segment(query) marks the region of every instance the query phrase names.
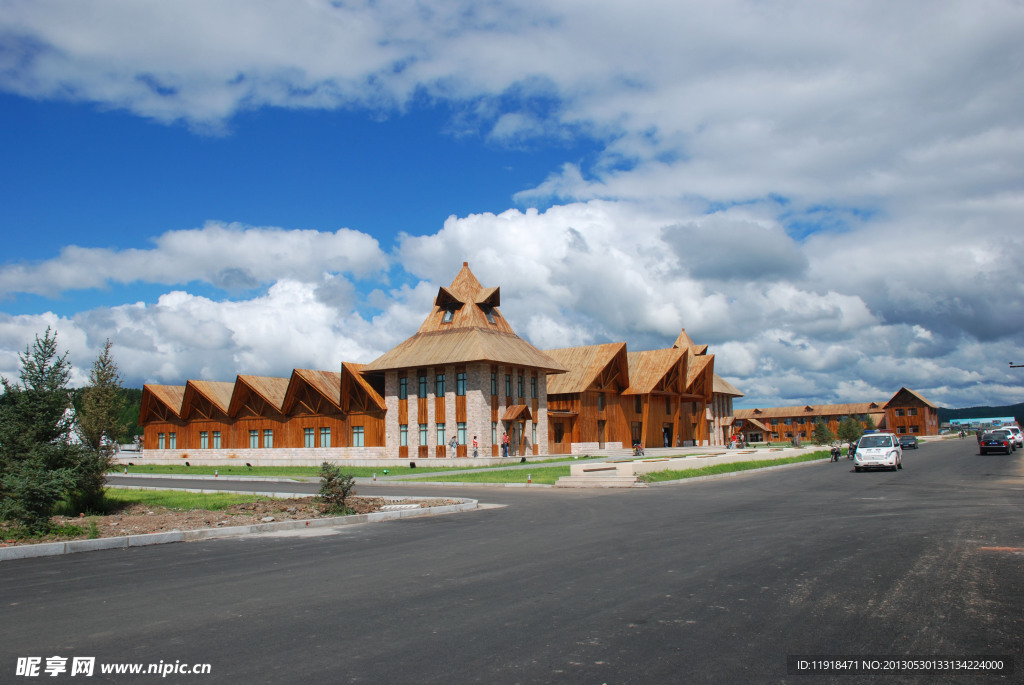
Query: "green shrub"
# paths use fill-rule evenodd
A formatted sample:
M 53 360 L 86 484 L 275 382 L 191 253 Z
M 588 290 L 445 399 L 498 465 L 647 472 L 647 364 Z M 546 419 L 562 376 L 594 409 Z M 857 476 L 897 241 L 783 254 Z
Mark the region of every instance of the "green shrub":
M 346 501 L 349 496 L 355 494 L 355 481 L 354 476 L 342 473 L 340 467 L 332 465 L 325 460 L 321 465 L 319 473 L 320 481 L 320 488 L 318 494 L 317 501 L 322 504 L 325 512 L 344 515 L 354 513 L 347 505 Z

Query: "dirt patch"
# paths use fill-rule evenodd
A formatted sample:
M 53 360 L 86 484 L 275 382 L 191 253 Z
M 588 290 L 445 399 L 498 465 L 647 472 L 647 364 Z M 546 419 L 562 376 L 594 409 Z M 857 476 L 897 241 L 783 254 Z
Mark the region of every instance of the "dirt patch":
M 233 505 L 221 510 L 176 510 L 142 504 L 133 504 L 114 514 L 99 516 L 70 517 L 58 516 L 52 519 L 54 526 L 59 528 L 69 525 L 80 526 L 82 533 L 74 535 L 53 535 L 31 540 L 3 539 L 4 530 L 0 527 L 0 547 L 101 537 L 101 538 L 189 530 L 250 525 L 275 521 L 316 519 L 337 516 L 325 512 L 313 498 L 296 498 L 258 501 Z M 424 508 L 458 504 L 458 500 L 440 498 L 395 500 L 390 498 L 350 497 L 347 504 L 357 514 L 374 513 L 389 505 L 414 505 Z M 94 524 L 96 534 L 90 534 Z

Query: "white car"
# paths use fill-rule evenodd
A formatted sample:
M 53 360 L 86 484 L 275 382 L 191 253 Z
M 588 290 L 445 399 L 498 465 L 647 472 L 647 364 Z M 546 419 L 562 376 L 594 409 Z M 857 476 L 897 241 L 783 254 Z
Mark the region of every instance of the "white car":
M 1024 448 L 1024 434 L 1018 426 L 1005 426 L 1001 429 L 1006 430 L 1010 432 L 1015 442 L 1017 447 Z
M 897 436 L 890 433 L 871 433 L 861 437 L 857 446 L 854 459 L 854 470 L 858 472 L 868 469 L 888 469 L 894 471 L 902 468 L 902 450 Z

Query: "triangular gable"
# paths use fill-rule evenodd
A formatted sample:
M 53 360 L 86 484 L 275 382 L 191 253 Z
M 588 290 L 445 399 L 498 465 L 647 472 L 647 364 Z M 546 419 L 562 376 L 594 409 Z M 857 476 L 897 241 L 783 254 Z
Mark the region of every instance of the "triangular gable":
M 554 375 L 547 379 L 547 394 L 579 393 L 591 389 L 621 391 L 629 387 L 629 370 L 626 352 L 626 343 L 609 343 L 607 344 L 546 350 L 543 352 L 567 369 L 567 373 Z
M 236 379 L 235 386 L 228 409 L 229 416 L 236 417 L 242 414 L 257 416 L 275 416 L 281 413 L 289 382 L 288 378 L 245 375 L 239 375 Z
M 144 384 L 138 421 L 140 425 L 145 425 L 148 421 L 161 420 L 180 419 L 185 390 L 185 386 L 179 386 Z
M 324 414 L 341 413 L 340 399 L 341 391 L 341 373 L 301 369 L 294 369 L 291 376 L 282 409 L 283 413 L 287 415 L 304 414 Z
M 680 334 L 673 345 L 673 347 L 680 349 L 688 349 L 696 345 L 683 328 Z
M 183 419 L 191 419 L 199 417 L 210 419 L 225 419 L 229 416 L 228 411 L 235 384 L 230 382 L 190 380 L 186 383 L 181 415 Z
M 623 394 L 627 395 L 648 394 L 658 390 L 681 394 L 685 391 L 686 379 L 682 377 L 685 371 L 685 358 L 686 350 L 675 348 L 627 353 L 630 386 Z
M 697 355 L 689 354 L 687 362 L 687 384 L 685 390 L 687 394 L 700 397 L 709 402 L 713 396 L 714 378 L 714 355 L 701 354 Z
M 713 392 L 716 394 L 727 395 L 735 397 L 742 397 L 745 395 L 733 385 L 717 374 L 714 374 L 713 379 Z
M 937 405 L 931 402 L 916 392 L 905 387 L 901 387 L 894 395 L 883 407 L 887 409 L 891 406 L 902 406 L 913 405 L 919 402 L 933 409 L 938 409 Z M 908 398 L 917 402 L 907 402 Z
M 347 362 L 342 363 L 340 400 L 343 412 L 364 412 L 373 410 L 386 411 L 387 407 L 384 399 L 360 373 L 364 365 Z

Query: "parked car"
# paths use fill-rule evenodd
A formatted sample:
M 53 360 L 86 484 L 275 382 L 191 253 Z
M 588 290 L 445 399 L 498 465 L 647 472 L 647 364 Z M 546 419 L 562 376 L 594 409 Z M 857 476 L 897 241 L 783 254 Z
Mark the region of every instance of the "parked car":
M 982 434 L 979 444 L 980 454 L 984 455 L 990 452 L 1002 452 L 1008 455 L 1012 453 L 1015 449 L 1014 442 L 1009 431 L 1002 430 L 987 432 Z
M 916 436 L 911 434 L 906 435 L 899 435 L 899 442 L 901 449 L 909 449 L 907 448 L 918 449 L 918 440 Z
M 895 434 L 877 432 L 864 435 L 859 440 L 854 457 L 854 468 L 856 472 L 868 469 L 887 469 L 895 471 L 902 468 L 902 451 L 899 440 Z
M 1018 426 L 1007 426 L 1002 429 L 1009 431 L 1015 440 L 1016 447 L 1020 447 L 1024 448 L 1024 434 Z

